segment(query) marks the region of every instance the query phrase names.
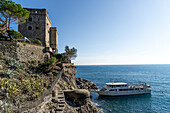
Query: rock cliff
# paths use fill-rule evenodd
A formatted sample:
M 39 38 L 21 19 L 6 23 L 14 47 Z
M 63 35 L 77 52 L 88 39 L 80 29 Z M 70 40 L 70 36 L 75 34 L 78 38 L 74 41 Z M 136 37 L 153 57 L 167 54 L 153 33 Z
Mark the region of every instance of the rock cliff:
M 65 64 L 61 63 L 50 64 L 46 63 L 41 64 L 40 62 L 36 61 L 20 62 L 15 59 L 4 56 L 0 54 L 0 100 L 0 112 L 13 112 L 36 113 L 43 113 L 41 112 L 47 113 L 51 112 L 52 113 L 96 113 L 97 111 L 95 107 L 92 107 L 90 100 L 90 94 L 88 90 L 82 89 L 78 86 L 77 85 L 75 76 L 77 71 L 75 66 L 70 63 Z M 82 83 L 85 84 L 85 82 Z
M 45 104 L 44 108 L 41 108 L 39 112 L 49 112 L 73 113 L 95 113 L 97 112 L 96 108 L 92 107 L 92 105 L 90 101 L 90 93 L 88 90 L 82 89 L 78 89 L 77 87 L 76 80 L 75 76 L 77 71 L 75 66 L 72 64 L 62 64 L 63 72 L 60 79 L 59 79 L 57 84 L 55 85 L 54 92 L 52 99 L 52 100 Z

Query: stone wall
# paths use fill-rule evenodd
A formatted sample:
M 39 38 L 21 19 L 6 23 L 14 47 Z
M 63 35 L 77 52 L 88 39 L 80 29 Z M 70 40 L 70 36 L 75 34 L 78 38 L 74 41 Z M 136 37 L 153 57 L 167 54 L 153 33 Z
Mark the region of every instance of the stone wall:
M 17 42 L 4 41 L 0 41 L 0 52 L 1 52 L 6 56 L 14 58 L 24 62 L 26 61 L 37 60 L 41 62 L 44 62 L 45 58 L 49 58 L 50 56 L 50 54 L 49 53 L 45 53 L 45 48 L 43 46 L 39 46 L 25 43 Z

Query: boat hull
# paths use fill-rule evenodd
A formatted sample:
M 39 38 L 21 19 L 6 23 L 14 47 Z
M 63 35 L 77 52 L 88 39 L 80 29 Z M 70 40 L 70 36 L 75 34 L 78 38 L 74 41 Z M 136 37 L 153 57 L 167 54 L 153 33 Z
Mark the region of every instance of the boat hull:
M 147 94 L 151 94 L 151 90 L 148 90 L 144 91 L 140 91 L 126 92 L 121 91 L 123 92 L 109 92 L 99 91 L 95 91 L 101 96 L 120 96 L 133 95 Z

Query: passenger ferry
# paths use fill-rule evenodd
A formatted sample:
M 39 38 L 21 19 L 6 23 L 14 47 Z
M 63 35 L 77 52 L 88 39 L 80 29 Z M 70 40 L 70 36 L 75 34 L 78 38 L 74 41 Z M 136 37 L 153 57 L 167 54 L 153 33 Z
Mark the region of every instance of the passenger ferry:
M 96 91 L 100 96 L 118 96 L 129 95 L 144 94 L 150 94 L 151 92 L 151 86 L 146 84 L 147 83 L 141 82 L 143 83 L 139 82 L 139 84 L 129 85 L 131 84 L 123 83 L 124 82 L 117 83 L 111 82 L 113 83 L 106 83 L 106 86 L 105 87 L 101 89 Z

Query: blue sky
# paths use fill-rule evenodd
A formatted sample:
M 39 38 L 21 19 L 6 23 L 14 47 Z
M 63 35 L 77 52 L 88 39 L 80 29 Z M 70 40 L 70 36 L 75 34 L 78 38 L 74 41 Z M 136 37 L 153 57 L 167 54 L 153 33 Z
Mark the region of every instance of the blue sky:
M 78 57 L 73 62 L 77 65 L 90 65 L 125 64 L 170 64 L 170 0 L 13 0 L 14 2 L 19 3 L 24 7 L 29 8 L 46 8 L 49 14 L 49 16 L 52 22 L 52 26 L 56 26 L 58 30 L 59 34 L 59 52 L 64 52 L 64 47 L 67 45 L 78 49 Z

